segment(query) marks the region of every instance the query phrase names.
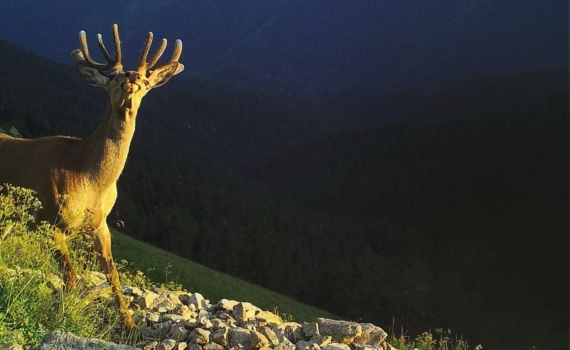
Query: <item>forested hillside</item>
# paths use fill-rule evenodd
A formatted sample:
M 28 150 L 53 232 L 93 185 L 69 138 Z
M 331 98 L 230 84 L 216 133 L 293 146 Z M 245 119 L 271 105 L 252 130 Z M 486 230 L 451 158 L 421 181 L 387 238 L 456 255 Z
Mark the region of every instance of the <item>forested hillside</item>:
M 310 98 L 186 77 L 172 82 L 146 97 L 137 120 L 137 129 L 123 176 L 119 183 L 119 200 L 110 218 L 125 221 L 125 233 L 208 266 L 327 309 L 343 317 L 385 324 L 404 325 L 413 331 L 428 326 L 450 328 L 475 342 L 503 348 L 543 344 L 552 348 L 566 340 L 567 193 L 567 74 L 553 72 L 464 83 L 442 92 L 427 95 L 401 94 L 386 108 L 374 101 L 390 101 L 390 95 L 366 91 L 377 98 L 359 100 L 360 92 L 346 92 L 354 98 L 343 100 L 344 93 L 329 92 Z M 0 41 L 0 125 L 12 122 L 25 137 L 58 134 L 87 136 L 105 113 L 107 98 L 103 90 L 87 85 L 73 66 L 57 65 Z
M 536 80 L 542 87 L 539 95 L 500 90 L 493 79 L 485 89 L 454 97 L 448 101 L 465 101 L 462 105 L 437 104 L 432 101 L 445 100 L 445 95 L 435 95 L 423 109 L 406 104 L 404 110 L 417 109 L 416 117 L 404 122 L 349 131 L 318 138 L 269 155 L 262 161 L 249 163 L 246 171 L 249 176 L 309 211 L 333 216 L 366 228 L 364 234 L 367 245 L 375 254 L 386 257 L 406 257 L 404 270 L 414 274 L 405 278 L 409 284 L 410 308 L 412 315 L 428 304 L 447 314 L 441 317 L 464 329 L 501 328 L 514 332 L 523 325 L 559 325 L 561 331 L 567 317 L 566 309 L 562 307 L 567 289 L 566 281 L 567 235 L 567 120 L 568 110 L 567 93 L 563 78 L 548 75 L 547 82 L 526 77 L 523 81 Z M 502 326 L 488 319 L 476 326 L 483 310 L 494 313 Z M 537 91 L 535 85 L 529 85 L 525 91 Z M 492 99 L 479 99 L 481 92 Z

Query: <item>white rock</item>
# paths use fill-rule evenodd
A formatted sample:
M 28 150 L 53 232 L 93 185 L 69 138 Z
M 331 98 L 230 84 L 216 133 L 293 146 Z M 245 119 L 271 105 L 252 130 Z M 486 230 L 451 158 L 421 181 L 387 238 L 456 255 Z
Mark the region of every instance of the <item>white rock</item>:
M 219 309 L 229 311 L 233 311 L 233 307 L 240 302 L 237 302 L 239 301 L 225 299 L 221 299 L 216 305 L 216 308 Z
M 176 345 L 177 342 L 175 340 L 169 339 L 164 339 L 157 347 L 156 349 L 159 350 L 173 350 Z
M 361 323 L 362 330 L 362 334 L 358 337 L 353 340 L 357 344 L 370 345 L 374 346 L 378 346 L 387 338 L 387 333 L 381 328 L 374 325 L 370 323 Z
M 169 330 L 169 338 L 178 341 L 186 340 L 187 336 L 188 338 L 189 331 L 183 327 L 178 325 L 174 325 L 174 329 Z
M 296 348 L 294 344 L 290 342 L 287 338 L 284 338 L 281 342 L 274 347 L 274 350 L 295 350 Z
M 162 320 L 165 321 L 171 321 L 175 323 L 185 322 L 183 321 L 185 321 L 184 317 L 181 316 L 176 314 L 171 314 L 167 313 L 162 315 Z
M 274 331 L 268 327 L 264 326 L 258 329 L 258 331 L 266 337 L 269 343 L 269 346 L 273 347 L 274 346 L 278 344 L 279 344 L 279 340 L 276 335 Z
M 242 325 L 246 323 L 247 321 L 254 320 L 257 313 L 262 310 L 255 306 L 250 303 L 244 302 L 240 302 L 233 307 L 233 317 L 237 320 L 238 324 Z
M 209 343 L 210 336 L 211 332 L 208 331 L 200 328 L 198 328 L 193 330 L 190 334 L 188 338 L 191 343 L 194 343 L 200 345 L 204 345 L 208 343 Z
M 302 327 L 299 323 L 293 322 L 286 322 L 277 326 L 274 331 L 281 342 L 284 339 L 289 339 L 292 343 L 296 343 L 300 340 L 304 340 L 304 336 Z
M 338 343 L 334 343 L 334 342 L 322 348 L 322 350 L 351 350 L 349 346 L 345 344 Z
M 308 341 L 310 342 L 319 345 L 320 348 L 324 347 L 328 345 L 332 342 L 332 337 L 330 336 L 315 335 Z
M 275 327 L 282 323 L 284 323 L 283 322 L 282 318 L 269 311 L 260 311 L 255 315 L 255 319 L 260 322 L 265 323 L 271 327 Z
M 359 324 L 354 322 L 342 321 L 328 319 L 322 318 L 318 318 L 317 321 L 320 334 L 324 336 L 331 336 L 333 342 L 336 342 L 345 344 L 349 344 L 357 337 L 361 336 L 362 332 L 362 326 Z
M 229 347 L 241 347 L 246 349 L 250 349 L 250 331 L 242 328 L 233 328 L 228 330 L 227 339 Z
M 302 325 L 303 331 L 305 336 L 309 338 L 319 334 L 318 324 L 313 322 L 311 323 L 304 322 Z
M 159 296 L 158 294 L 148 290 L 143 290 L 142 294 L 136 299 L 136 301 L 141 307 L 146 308 L 150 308 L 155 301 Z
M 250 348 L 253 350 L 259 350 L 263 348 L 268 347 L 269 343 L 268 339 L 261 333 L 254 330 L 250 330 Z
M 212 334 L 212 340 L 213 342 L 225 347 L 228 343 L 227 339 L 228 329 L 226 328 L 221 328 Z
M 180 301 L 184 304 L 189 305 L 193 305 L 199 310 L 203 309 L 207 309 L 209 308 L 209 304 L 208 303 L 200 293 L 194 293 L 187 297 L 187 294 L 181 294 L 179 297 Z
M 216 343 L 210 343 L 203 346 L 203 350 L 224 350 L 224 347 Z

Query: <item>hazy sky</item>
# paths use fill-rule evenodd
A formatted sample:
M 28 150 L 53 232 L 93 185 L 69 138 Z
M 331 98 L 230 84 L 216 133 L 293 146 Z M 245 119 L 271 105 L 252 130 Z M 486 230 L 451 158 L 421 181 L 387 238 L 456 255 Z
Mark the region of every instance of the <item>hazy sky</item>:
M 77 33 L 82 29 L 86 30 L 93 46 L 97 32 L 109 38 L 111 23 L 119 24 L 127 58 L 136 58 L 147 31 L 152 30 L 156 36 L 183 40 L 185 46 L 182 59 L 188 69 L 187 74 L 226 78 L 235 75 L 234 79 L 282 80 L 308 87 L 329 88 L 358 85 L 370 86 L 380 89 L 400 89 L 436 86 L 460 79 L 485 75 L 502 74 L 541 69 L 568 69 L 568 3 L 564 1 L 508 0 L 501 1 L 485 0 L 386 0 L 380 1 L 348 0 L 277 0 L 157 1 L 97 1 L 94 6 L 82 2 L 54 0 L 3 0 L 0 15 L 0 38 L 61 62 L 71 63 L 69 52 L 77 47 Z

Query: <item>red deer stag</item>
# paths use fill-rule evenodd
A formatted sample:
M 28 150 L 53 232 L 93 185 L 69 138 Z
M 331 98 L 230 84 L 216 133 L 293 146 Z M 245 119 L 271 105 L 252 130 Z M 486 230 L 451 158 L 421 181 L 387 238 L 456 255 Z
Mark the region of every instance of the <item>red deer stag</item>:
M 120 308 L 124 324 L 129 327 L 135 326 L 121 291 L 121 287 L 111 250 L 111 236 L 106 220 L 115 202 L 117 195 L 116 183 L 124 167 L 135 128 L 136 115 L 142 99 L 148 91 L 164 84 L 174 75 L 180 73 L 184 67 L 178 62 L 182 49 L 181 41 L 177 40 L 172 58 L 169 63 L 153 69 L 166 47 L 166 38 L 151 60 L 146 62 L 153 36 L 149 33 L 141 55 L 137 71 L 124 71 L 121 62 L 121 50 L 117 24 L 113 28 L 115 59 L 111 58 L 103 43 L 101 35 L 97 35 L 99 47 L 106 61 L 103 65 L 93 60 L 89 52 L 85 32 L 80 32 L 80 49 L 73 51 L 72 55 L 81 73 L 90 84 L 102 87 L 107 91 L 110 99 L 104 118 L 93 134 L 84 139 L 61 136 L 27 139 L 16 138 L 0 133 L 0 184 L 6 183 L 35 190 L 44 207 L 38 214 L 38 219 L 55 223 L 58 227 L 55 256 L 63 272 L 67 288 L 72 289 L 75 285 L 76 276 L 69 258 L 65 241 L 70 228 L 78 227 L 88 220 L 85 233 L 93 238 L 100 262 L 114 293 Z

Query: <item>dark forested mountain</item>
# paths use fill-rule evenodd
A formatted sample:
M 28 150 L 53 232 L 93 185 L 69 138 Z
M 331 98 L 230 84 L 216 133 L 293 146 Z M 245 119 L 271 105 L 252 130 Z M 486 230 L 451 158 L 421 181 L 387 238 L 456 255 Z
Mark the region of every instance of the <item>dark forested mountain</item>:
M 237 84 L 196 78 L 173 82 L 147 96 L 137 120 L 137 129 L 123 176 L 113 218 L 124 220 L 126 233 L 194 260 L 350 318 L 389 325 L 392 321 L 416 332 L 430 326 L 449 328 L 491 348 L 522 348 L 532 344 L 544 348 L 559 348 L 567 339 L 567 158 L 568 72 L 541 72 L 465 82 L 433 94 L 405 93 L 387 94 L 368 89 L 320 92 L 309 98 L 272 89 L 259 90 Z M 78 136 L 90 134 L 104 114 L 107 101 L 104 91 L 87 85 L 72 66 L 56 64 L 0 41 L 0 124 L 13 123 L 24 136 L 63 134 Z

